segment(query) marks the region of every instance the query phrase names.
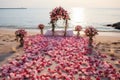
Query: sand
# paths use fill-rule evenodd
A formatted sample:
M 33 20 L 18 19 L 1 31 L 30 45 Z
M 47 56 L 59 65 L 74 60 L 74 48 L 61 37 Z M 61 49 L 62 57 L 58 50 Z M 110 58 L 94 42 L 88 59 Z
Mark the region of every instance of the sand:
M 98 50 L 103 53 L 105 53 L 109 55 L 114 54 L 112 55 L 116 55 L 120 60 L 120 37 L 118 36 L 114 36 L 110 35 L 112 36 L 96 36 L 94 39 L 94 41 L 96 45 L 97 50 Z M 120 33 L 119 32 L 119 34 L 120 34 Z
M 119 61 L 120 61 L 120 37 L 117 35 L 120 35 L 120 33 L 116 32 L 100 32 L 99 35 L 98 34 L 95 38 L 94 36 L 94 44 L 95 50 L 99 51 L 103 54 L 107 54 L 109 57 L 109 58 L 105 60 L 113 64 L 117 69 L 118 70 L 120 71 L 120 65 L 116 65 L 116 62 Z M 19 46 L 19 42 L 15 41 L 15 37 L 14 33 L 16 29 L 0 29 L 0 67 L 3 64 L 8 63 L 6 62 L 10 59 L 16 58 L 14 57 L 24 54 L 24 52 L 23 48 L 17 47 Z M 33 35 L 38 34 L 41 32 L 38 30 L 27 30 L 28 34 L 29 35 Z M 113 58 L 115 58 L 115 60 L 110 60 Z M 80 34 L 83 36 L 84 36 L 84 34 Z

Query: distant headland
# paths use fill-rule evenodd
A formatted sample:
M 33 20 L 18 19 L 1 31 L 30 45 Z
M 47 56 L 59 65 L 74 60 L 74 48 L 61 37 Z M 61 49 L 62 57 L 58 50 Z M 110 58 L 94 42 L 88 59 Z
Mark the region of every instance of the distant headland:
M 28 9 L 26 8 L 0 8 L 1 9 Z

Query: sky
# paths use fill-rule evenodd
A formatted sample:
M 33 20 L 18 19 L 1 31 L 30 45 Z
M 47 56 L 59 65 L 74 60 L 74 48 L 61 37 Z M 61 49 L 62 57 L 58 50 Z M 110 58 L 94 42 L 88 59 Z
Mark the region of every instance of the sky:
M 0 0 L 0 8 L 14 8 L 18 7 L 33 8 L 51 8 L 59 6 L 66 7 L 75 7 L 90 8 L 120 8 L 120 0 Z

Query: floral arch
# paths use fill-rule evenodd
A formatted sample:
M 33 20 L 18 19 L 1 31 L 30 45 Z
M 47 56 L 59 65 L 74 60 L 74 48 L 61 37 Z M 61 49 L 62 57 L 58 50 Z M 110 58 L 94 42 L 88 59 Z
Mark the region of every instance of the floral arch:
M 70 20 L 70 19 L 69 15 L 67 11 L 61 7 L 56 7 L 56 8 L 51 11 L 53 12 L 50 12 L 50 17 L 51 21 L 50 22 L 52 25 L 52 34 L 54 37 L 55 29 L 55 24 L 59 19 L 63 19 L 65 22 L 65 27 L 64 36 L 66 36 L 66 33 L 68 25 L 68 20 Z

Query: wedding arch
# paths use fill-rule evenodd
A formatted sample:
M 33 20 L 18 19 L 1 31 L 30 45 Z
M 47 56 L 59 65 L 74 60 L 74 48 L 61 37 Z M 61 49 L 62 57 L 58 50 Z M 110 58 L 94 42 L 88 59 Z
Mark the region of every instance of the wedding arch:
M 70 20 L 70 19 L 69 15 L 67 11 L 61 7 L 56 7 L 56 8 L 51 11 L 53 12 L 50 12 L 50 17 L 51 21 L 50 22 L 52 25 L 52 34 L 54 37 L 55 30 L 55 26 L 56 28 L 55 24 L 59 19 L 63 19 L 65 22 L 65 27 L 64 36 L 66 36 L 66 33 L 68 25 L 68 20 Z

